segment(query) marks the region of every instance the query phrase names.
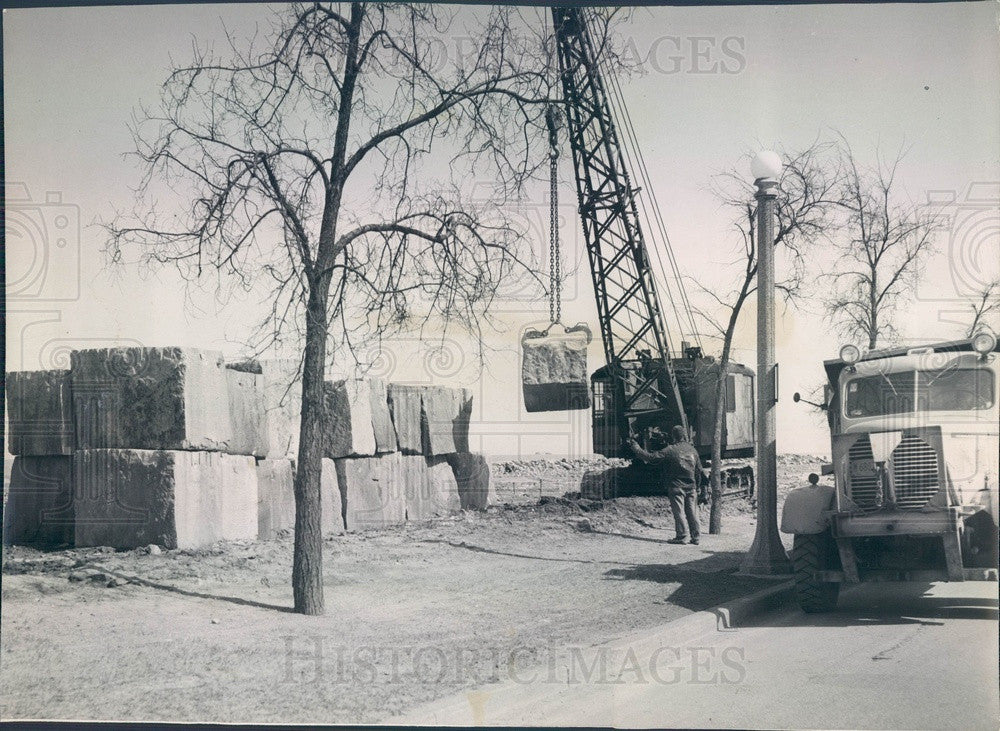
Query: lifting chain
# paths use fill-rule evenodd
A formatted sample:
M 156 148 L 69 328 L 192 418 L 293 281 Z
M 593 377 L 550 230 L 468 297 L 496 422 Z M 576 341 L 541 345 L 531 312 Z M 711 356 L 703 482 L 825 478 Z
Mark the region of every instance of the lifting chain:
M 554 324 L 561 321 L 561 258 L 559 236 L 558 203 L 558 140 L 557 131 L 559 124 L 559 112 L 555 104 L 550 104 L 546 111 L 546 123 L 548 127 L 550 147 L 549 155 L 550 161 L 550 218 L 549 247 L 550 323 Z

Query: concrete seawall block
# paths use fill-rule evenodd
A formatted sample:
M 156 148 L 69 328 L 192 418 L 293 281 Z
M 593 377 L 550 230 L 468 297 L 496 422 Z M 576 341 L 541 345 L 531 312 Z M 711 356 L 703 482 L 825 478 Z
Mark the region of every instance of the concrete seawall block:
M 335 459 L 352 456 L 371 456 L 376 454 L 377 448 L 372 412 L 372 399 L 370 383 L 361 379 L 347 379 L 324 383 L 324 457 Z
M 372 417 L 377 453 L 385 453 L 397 451 L 398 445 L 396 433 L 388 404 L 388 391 L 385 381 L 379 378 L 368 378 L 370 392 Z
M 103 545 L 126 549 L 155 544 L 170 548 L 199 548 L 220 540 L 252 538 L 257 532 L 257 484 L 253 458 L 205 451 L 109 449 L 77 450 L 73 458 L 73 472 L 76 485 L 75 514 L 75 543 L 79 546 Z
M 454 389 L 441 386 L 428 386 L 423 390 L 422 409 L 422 451 L 427 456 L 443 455 L 456 452 L 455 435 L 455 423 L 459 416 L 460 400 Z
M 232 431 L 232 439 L 227 445 L 225 451 L 231 454 L 265 457 L 269 451 L 266 414 L 263 387 L 264 380 L 262 375 L 235 370 L 227 367 L 225 373 L 227 382 L 229 409 Z
M 115 448 L 216 451 L 225 449 L 232 439 L 227 383 L 221 353 L 187 348 L 136 348 L 74 350 L 71 357 L 73 404 L 77 449 Z
M 447 454 L 447 460 L 452 470 L 457 483 L 457 487 L 462 510 L 485 510 L 488 506 L 496 504 L 496 496 L 491 483 L 489 466 L 484 456 L 479 454 L 463 453 Z
M 8 448 L 11 454 L 29 456 L 71 456 L 75 445 L 70 370 L 45 370 L 41 371 L 11 372 L 6 373 L 6 387 L 7 409 L 9 415 L 8 432 Z
M 260 540 L 269 540 L 280 536 L 283 531 L 293 532 L 295 527 L 294 473 L 291 459 L 265 459 L 257 461 L 258 491 L 258 519 L 257 530 Z M 340 490 L 334 461 L 323 458 L 322 465 L 320 494 L 322 515 L 322 531 L 324 535 L 344 533 L 344 521 Z
M 258 518 L 257 535 L 262 540 L 268 540 L 278 537 L 282 530 L 294 530 L 295 514 L 292 460 L 282 458 L 256 460 L 256 466 L 258 489 Z
M 251 456 L 223 454 L 221 458 L 222 482 L 222 494 L 220 523 L 221 539 L 226 540 L 255 540 L 258 535 L 258 485 L 255 459 Z
M 345 527 L 349 531 L 379 528 L 406 522 L 406 503 L 404 487 L 398 476 L 401 470 L 399 460 L 402 456 L 397 452 L 379 456 L 335 459 L 336 472 L 344 507 Z
M 5 545 L 18 544 L 42 548 L 74 544 L 74 513 L 72 456 L 18 456 L 13 459 L 7 498 L 3 513 L 3 540 Z
M 396 435 L 399 450 L 405 454 L 413 455 L 423 453 L 421 420 L 423 387 L 391 383 L 387 387 L 389 409 Z

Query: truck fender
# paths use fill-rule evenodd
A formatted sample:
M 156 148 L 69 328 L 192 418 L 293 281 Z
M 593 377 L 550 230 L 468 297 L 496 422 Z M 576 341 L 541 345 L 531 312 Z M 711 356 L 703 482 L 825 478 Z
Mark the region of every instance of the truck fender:
M 793 489 L 787 494 L 782 511 L 780 529 L 782 533 L 807 535 L 821 533 L 829 527 L 829 520 L 825 513 L 833 508 L 835 488 L 829 485 L 809 485 Z

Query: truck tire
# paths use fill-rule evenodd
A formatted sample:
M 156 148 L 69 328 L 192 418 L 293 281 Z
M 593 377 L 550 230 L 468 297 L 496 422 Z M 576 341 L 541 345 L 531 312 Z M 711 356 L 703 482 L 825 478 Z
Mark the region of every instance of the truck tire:
M 836 607 L 840 588 L 839 582 L 828 582 L 818 581 L 813 578 L 814 572 L 833 569 L 840 564 L 835 542 L 829 531 L 817 534 L 795 534 L 791 554 L 797 599 L 800 607 L 805 613 L 819 613 L 832 611 Z

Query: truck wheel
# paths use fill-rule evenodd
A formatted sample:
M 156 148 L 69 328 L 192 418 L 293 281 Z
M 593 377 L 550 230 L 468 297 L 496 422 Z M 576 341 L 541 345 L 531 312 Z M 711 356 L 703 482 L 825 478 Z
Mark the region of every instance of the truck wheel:
M 839 582 L 828 582 L 818 581 L 813 578 L 814 572 L 834 569 L 839 562 L 835 542 L 828 530 L 818 534 L 795 534 L 791 554 L 797 599 L 801 609 L 807 613 L 818 613 L 832 611 L 836 607 L 840 586 Z

